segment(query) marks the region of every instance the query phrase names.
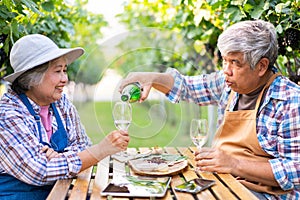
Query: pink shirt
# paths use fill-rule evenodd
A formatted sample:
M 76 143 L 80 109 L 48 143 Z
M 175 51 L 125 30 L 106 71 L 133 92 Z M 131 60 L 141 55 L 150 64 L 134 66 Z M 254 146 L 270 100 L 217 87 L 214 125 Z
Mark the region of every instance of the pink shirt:
M 52 134 L 52 126 L 51 113 L 49 111 L 49 106 L 41 106 L 40 115 L 42 123 L 47 133 L 47 135 L 49 140 L 49 142 Z

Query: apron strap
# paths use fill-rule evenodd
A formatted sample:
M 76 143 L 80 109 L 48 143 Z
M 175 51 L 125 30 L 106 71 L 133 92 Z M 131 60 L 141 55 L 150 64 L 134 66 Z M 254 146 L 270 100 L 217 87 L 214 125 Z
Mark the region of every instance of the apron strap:
M 262 91 L 263 91 L 267 88 L 269 87 L 276 77 L 280 75 L 279 73 L 276 73 L 272 75 L 270 79 L 269 79 L 267 83 L 264 87 Z M 230 103 L 235 93 L 232 89 L 231 91 L 228 98 L 228 103 L 226 107 L 226 111 L 229 111 Z M 255 110 L 259 110 L 258 109 L 260 105 L 260 101 L 262 97 L 264 92 L 261 92 L 258 97 L 257 101 L 256 102 Z
M 43 141 L 42 137 L 41 124 L 41 120 L 40 116 L 36 113 L 35 112 L 27 97 L 24 93 L 20 94 L 19 93 L 20 98 L 27 108 L 30 113 L 34 118 L 35 119 L 38 126 L 39 137 L 40 139 L 40 143 L 44 145 L 47 145 L 52 148 L 56 151 L 59 152 L 63 152 L 64 150 L 67 146 L 68 142 L 67 133 L 65 129 L 59 114 L 54 103 L 51 103 L 51 107 L 54 113 L 58 126 L 58 128 L 56 132 L 52 134 L 50 141 L 50 144 L 46 142 Z
M 22 101 L 25 105 L 30 113 L 34 118 L 35 119 L 38 126 L 38 130 L 39 134 L 40 142 L 41 143 L 44 145 L 46 145 L 50 146 L 50 145 L 42 140 L 41 127 L 41 120 L 40 116 L 36 113 L 35 112 L 27 97 L 24 93 L 20 94 L 19 93 L 19 97 L 20 97 Z
M 65 148 L 66 148 L 68 144 L 68 140 L 67 133 L 65 129 L 60 116 L 56 107 L 54 103 L 51 103 L 51 108 L 53 109 L 54 115 L 55 115 L 58 126 L 58 128 L 56 132 L 52 134 L 50 141 L 52 147 L 55 151 L 59 152 L 63 152 Z
M 232 90 L 231 91 L 228 98 L 228 102 L 226 107 L 226 111 L 229 111 L 230 103 L 233 97 L 235 92 Z
M 264 87 L 262 91 L 260 93 L 256 102 L 255 110 L 258 111 L 258 107 L 259 108 L 262 97 L 264 95 L 264 91 L 270 86 L 277 76 L 281 75 L 277 73 L 276 73 L 272 75 L 270 79 L 269 79 L 267 83 Z

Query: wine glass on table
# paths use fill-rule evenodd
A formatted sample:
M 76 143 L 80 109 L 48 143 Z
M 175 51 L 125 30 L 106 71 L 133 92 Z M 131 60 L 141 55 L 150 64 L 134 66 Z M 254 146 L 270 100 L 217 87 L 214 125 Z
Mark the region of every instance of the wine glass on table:
M 196 146 L 199 151 L 207 141 L 208 139 L 208 123 L 206 119 L 192 119 L 190 127 L 190 136 L 193 142 Z
M 131 105 L 127 102 L 118 102 L 114 105 L 113 112 L 113 118 L 115 126 L 118 130 L 127 131 L 131 123 L 132 119 L 132 110 Z M 127 156 L 127 154 L 126 152 L 122 152 L 123 156 Z
M 196 146 L 199 151 L 207 141 L 208 139 L 208 123 L 206 119 L 192 119 L 190 127 L 190 136 L 193 142 Z M 197 166 L 195 170 L 196 172 L 199 171 L 199 172 L 201 171 Z

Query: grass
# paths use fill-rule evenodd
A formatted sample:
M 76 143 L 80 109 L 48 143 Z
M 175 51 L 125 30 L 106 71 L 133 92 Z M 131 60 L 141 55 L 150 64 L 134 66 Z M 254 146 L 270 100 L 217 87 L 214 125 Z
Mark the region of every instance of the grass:
M 148 101 L 141 103 L 132 103 L 133 115 L 132 123 L 129 129 L 130 139 L 129 147 L 136 147 L 143 146 L 147 147 L 160 146 L 185 146 L 192 145 L 189 135 L 189 124 L 191 119 L 199 117 L 207 118 L 207 111 L 206 107 L 201 107 L 201 109 L 195 105 L 186 103 L 174 104 L 164 101 Z M 93 143 L 97 143 L 111 131 L 115 129 L 112 117 L 112 112 L 113 102 L 94 102 L 80 103 L 74 103 L 77 108 L 83 124 L 87 132 Z

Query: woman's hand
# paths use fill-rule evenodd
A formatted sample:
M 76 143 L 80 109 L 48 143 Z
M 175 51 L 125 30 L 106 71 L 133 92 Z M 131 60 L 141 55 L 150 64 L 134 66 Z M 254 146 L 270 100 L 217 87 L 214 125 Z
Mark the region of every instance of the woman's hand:
M 223 151 L 218 149 L 204 147 L 199 150 L 195 152 L 195 158 L 196 164 L 199 169 L 203 171 L 215 172 L 222 173 L 232 173 L 233 169 L 237 166 L 239 161 L 226 153 L 226 152 Z
M 46 155 L 46 157 L 48 161 L 52 159 L 52 158 L 56 158 L 61 156 L 60 155 L 59 153 L 55 151 L 47 145 L 46 145 L 42 147 L 41 153 L 45 153 Z
M 126 150 L 127 147 L 129 142 L 129 136 L 128 132 L 124 131 L 115 130 L 111 132 L 102 140 L 99 143 L 87 148 L 87 149 L 83 151 L 78 153 L 79 156 L 82 162 L 82 166 L 81 171 L 86 169 L 91 166 L 108 156 L 116 153 L 120 151 Z
M 99 150 L 104 152 L 106 155 L 110 155 L 116 153 L 120 151 L 126 150 L 130 139 L 127 131 L 113 130 L 115 131 L 110 132 L 98 145 L 100 149 Z

